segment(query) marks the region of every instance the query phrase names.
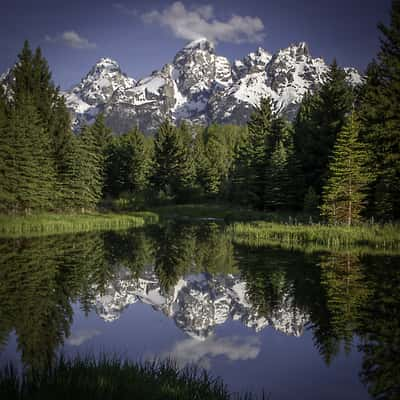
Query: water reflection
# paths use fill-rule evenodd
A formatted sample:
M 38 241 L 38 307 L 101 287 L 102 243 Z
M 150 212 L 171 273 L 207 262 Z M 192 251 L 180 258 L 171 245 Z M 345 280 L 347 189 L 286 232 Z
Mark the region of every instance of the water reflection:
M 99 336 L 99 328 L 87 328 L 69 333 L 74 315 L 72 305 L 78 303 L 87 316 L 93 310 L 106 322 L 117 321 L 133 303 L 148 304 L 157 312 L 170 318 L 186 337 L 158 356 L 171 356 L 181 363 L 194 362 L 209 368 L 211 358 L 224 357 L 232 362 L 260 358 L 261 338 L 256 334 L 269 326 L 286 335 L 300 337 L 307 329 L 312 335 L 314 344 L 327 366 L 343 351 L 347 354 L 354 350 L 363 351 L 363 364 L 359 372 L 362 381 L 368 385 L 371 394 L 378 398 L 393 398 L 399 389 L 400 331 L 399 315 L 400 301 L 400 258 L 393 256 L 372 256 L 349 251 L 340 253 L 307 253 L 277 249 L 253 249 L 243 246 L 235 246 L 219 226 L 211 223 L 196 225 L 171 223 L 145 230 L 120 233 L 101 233 L 26 239 L 1 240 L 0 246 L 0 346 L 6 346 L 10 332 L 15 331 L 23 365 L 32 368 L 41 368 L 52 362 L 58 349 L 65 343 L 76 347 Z M 253 334 L 245 336 L 235 335 L 220 337 L 214 333 L 218 326 L 223 326 L 228 321 L 235 321 L 252 329 Z M 359 349 L 354 349 L 354 337 L 358 337 Z

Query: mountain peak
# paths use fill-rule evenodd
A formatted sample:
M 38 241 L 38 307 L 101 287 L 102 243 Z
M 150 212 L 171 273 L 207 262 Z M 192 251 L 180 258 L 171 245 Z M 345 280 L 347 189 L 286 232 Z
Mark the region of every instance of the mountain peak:
M 302 41 L 303 42 L 293 43 L 287 48 L 281 51 L 286 52 L 290 52 L 291 55 L 296 56 L 307 56 L 305 57 L 311 56 L 309 49 L 309 48 L 306 42 Z
M 107 57 L 104 57 L 102 58 L 96 62 L 93 68 L 95 69 L 108 70 L 112 71 L 116 70 L 120 70 L 120 67 L 118 62 L 112 59 Z

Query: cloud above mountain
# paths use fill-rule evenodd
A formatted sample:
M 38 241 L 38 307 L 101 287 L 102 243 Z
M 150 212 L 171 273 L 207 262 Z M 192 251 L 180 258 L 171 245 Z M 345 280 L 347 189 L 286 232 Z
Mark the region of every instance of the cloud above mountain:
M 91 49 L 96 48 L 96 44 L 91 42 L 86 38 L 80 35 L 74 30 L 69 30 L 71 31 L 66 31 L 58 35 L 54 36 L 46 35 L 45 38 L 46 41 L 52 43 L 60 43 L 65 45 L 71 48 L 78 49 Z
M 264 25 L 260 18 L 256 17 L 233 15 L 226 21 L 222 21 L 215 16 L 213 5 L 204 5 L 188 9 L 182 2 L 178 1 L 172 4 L 161 11 L 155 10 L 142 14 L 142 20 L 146 23 L 157 23 L 171 31 L 176 37 L 187 40 L 193 40 L 204 37 L 214 42 L 228 42 L 233 43 L 256 42 L 262 41 L 265 35 L 264 30 Z

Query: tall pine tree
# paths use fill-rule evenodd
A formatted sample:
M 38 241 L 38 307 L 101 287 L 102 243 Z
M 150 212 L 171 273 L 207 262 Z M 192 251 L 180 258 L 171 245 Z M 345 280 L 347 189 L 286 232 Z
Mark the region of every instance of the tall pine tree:
M 193 186 L 195 179 L 195 172 L 193 160 L 190 159 L 190 154 L 189 150 L 185 145 L 183 139 L 179 134 L 179 130 L 166 119 L 160 126 L 156 134 L 154 142 L 154 150 L 155 164 L 153 180 L 156 189 L 164 195 L 180 200 L 184 200 L 187 194 Z
M 377 62 L 371 63 L 367 71 L 366 83 L 362 91 L 360 113 L 362 124 L 362 138 L 373 150 L 373 163 L 377 173 L 375 182 L 372 186 L 371 197 L 374 204 L 372 211 L 383 219 L 400 219 L 400 0 L 392 0 L 392 9 L 390 26 L 378 25 L 382 34 L 381 47 Z
M 366 192 L 372 177 L 368 167 L 370 163 L 370 156 L 365 146 L 359 140 L 360 124 L 353 111 L 347 122 L 338 136 L 334 149 L 332 160 L 329 165 L 329 179 L 323 191 L 323 203 L 321 209 L 323 215 L 327 217 L 330 223 L 344 223 L 350 226 L 360 220 L 362 212 L 365 206 Z
M 346 73 L 334 61 L 331 65 L 325 77 L 325 82 L 317 93 L 312 95 L 308 94 L 304 98 L 295 122 L 295 139 L 294 139 L 296 155 L 301 163 L 305 181 L 305 188 L 313 187 L 318 196 L 322 191 L 322 188 L 327 178 L 329 157 L 331 156 L 336 137 L 342 128 L 345 121 L 346 115 L 350 112 L 354 97 L 353 92 L 346 80 Z
M 233 176 L 233 186 L 232 190 L 234 198 L 240 202 L 244 202 L 254 207 L 261 209 L 264 207 L 265 179 L 266 158 L 273 150 L 272 130 L 271 129 L 272 117 L 271 102 L 269 98 L 262 98 L 259 106 L 255 108 L 248 123 L 248 134 L 247 138 L 240 147 Z

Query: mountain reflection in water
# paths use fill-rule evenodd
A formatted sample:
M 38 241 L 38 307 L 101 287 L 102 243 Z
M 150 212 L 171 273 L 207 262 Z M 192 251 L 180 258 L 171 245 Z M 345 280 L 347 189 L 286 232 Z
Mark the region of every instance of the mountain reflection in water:
M 115 326 L 140 303 L 154 314 L 130 322 L 130 326 L 140 323 L 142 331 L 153 337 L 171 338 L 169 346 L 146 350 L 156 357 L 173 357 L 181 365 L 194 363 L 213 370 L 213 364 L 221 364 L 223 378 L 236 384 L 236 388 L 248 389 L 248 382 L 240 382 L 228 372 L 234 363 L 247 362 L 256 371 L 268 370 L 264 347 L 269 345 L 264 332 L 277 332 L 276 342 L 281 346 L 295 346 L 298 351 L 309 339 L 327 368 L 337 361 L 354 374 L 354 362 L 347 361 L 360 354 L 362 361 L 358 366 L 358 378 L 348 382 L 343 390 L 354 398 L 392 398 L 399 391 L 400 331 L 400 283 L 399 256 L 373 255 L 350 250 L 335 253 L 290 251 L 277 248 L 254 249 L 234 244 L 221 227 L 214 223 L 189 224 L 169 223 L 165 225 L 121 233 L 104 233 L 0 240 L 0 361 L 3 365 L 11 358 L 17 359 L 28 368 L 42 368 L 53 361 L 57 352 L 92 344 L 92 350 L 101 352 L 105 347 L 95 348 L 104 335 L 99 323 L 78 323 L 95 314 L 111 329 Z M 165 325 L 165 330 L 154 333 L 145 322 L 157 315 L 169 318 L 175 327 Z M 292 386 L 286 370 L 281 370 L 281 384 L 296 392 L 294 377 Z M 257 387 L 273 391 L 274 385 L 265 376 L 257 381 Z M 145 339 L 133 332 L 130 339 L 139 343 Z M 288 341 L 290 337 L 298 338 L 295 345 Z M 360 382 L 365 384 L 369 393 L 360 386 Z M 138 359 L 146 355 L 135 352 Z M 283 394 L 276 398 L 292 398 Z M 16 348 L 11 345 L 14 337 Z M 334 369 L 325 373 L 335 374 Z M 120 344 L 130 347 L 128 342 Z

